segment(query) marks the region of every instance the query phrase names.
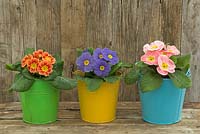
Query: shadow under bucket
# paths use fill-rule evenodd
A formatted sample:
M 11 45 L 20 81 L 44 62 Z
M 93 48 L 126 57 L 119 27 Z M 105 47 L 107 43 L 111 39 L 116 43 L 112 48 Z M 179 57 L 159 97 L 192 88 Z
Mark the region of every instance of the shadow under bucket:
M 142 107 L 142 117 L 145 121 L 156 124 L 171 124 L 179 122 L 181 119 L 182 110 L 184 99 L 186 89 L 180 89 L 176 87 L 175 86 L 172 81 L 171 79 L 163 79 L 163 83 L 162 83 L 161 87 L 153 91 L 144 93 L 143 94 L 140 90 L 140 96 Z

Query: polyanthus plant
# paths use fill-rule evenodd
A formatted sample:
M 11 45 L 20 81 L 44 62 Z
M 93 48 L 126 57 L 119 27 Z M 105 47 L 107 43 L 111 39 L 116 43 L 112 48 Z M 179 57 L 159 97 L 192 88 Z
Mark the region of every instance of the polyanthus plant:
M 14 64 L 6 64 L 6 69 L 13 71 L 17 71 L 20 72 L 16 74 L 14 82 L 10 88 L 10 90 L 21 92 L 29 90 L 32 85 L 36 79 L 41 79 L 47 81 L 54 87 L 58 89 L 70 89 L 75 87 L 76 85 L 76 81 L 74 80 L 62 77 L 63 67 L 64 62 L 62 61 L 58 55 L 54 56 L 53 56 L 47 52 L 41 49 L 40 49 L 36 51 L 32 48 L 27 48 L 24 53 L 25 55 L 22 60 L 17 62 Z
M 120 61 L 116 51 L 113 51 L 107 48 L 102 48 L 104 49 L 98 48 L 94 49 L 92 48 L 88 48 L 84 50 L 80 49 L 77 49 L 78 53 L 78 57 L 76 61 L 77 68 L 78 68 L 74 73 L 77 77 L 78 80 L 81 80 L 85 81 L 87 86 L 90 91 L 94 91 L 100 87 L 103 82 L 106 82 L 113 83 L 120 79 L 122 75 L 122 73 L 120 70 L 123 68 L 132 67 L 132 65 L 130 64 L 126 64 Z
M 160 87 L 162 83 L 163 78 L 169 79 L 170 78 L 173 82 L 176 87 L 181 88 L 187 88 L 191 87 L 191 78 L 187 76 L 190 66 L 190 61 L 191 55 L 189 54 L 180 56 L 180 52 L 174 45 L 164 44 L 164 42 L 160 41 L 157 40 L 149 44 L 144 45 L 143 47 L 144 55 L 141 56 L 141 60 L 135 63 L 134 67 L 133 68 L 125 77 L 125 82 L 128 84 L 132 84 L 138 81 L 140 82 L 141 90 L 144 92 L 146 92 L 154 90 Z

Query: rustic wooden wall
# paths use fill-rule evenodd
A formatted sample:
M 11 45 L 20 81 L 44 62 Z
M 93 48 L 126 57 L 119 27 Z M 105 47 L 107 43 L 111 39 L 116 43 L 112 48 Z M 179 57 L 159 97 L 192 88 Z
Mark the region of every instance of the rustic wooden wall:
M 194 0 L 8 0 L 0 0 L 0 84 L 0 103 L 19 100 L 16 93 L 8 93 L 6 89 L 11 84 L 14 74 L 5 70 L 3 65 L 6 63 L 14 62 L 20 59 L 25 48 L 30 47 L 47 49 L 52 54 L 59 53 L 65 61 L 64 72 L 65 76 L 71 77 L 76 56 L 76 47 L 109 47 L 119 52 L 119 56 L 123 61 L 132 62 L 138 60 L 142 53 L 142 46 L 146 43 L 158 39 L 173 43 L 184 53 L 192 53 L 193 57 L 192 61 L 193 87 L 187 92 L 186 101 L 200 101 L 200 85 L 198 82 L 198 78 L 200 74 L 200 69 L 198 61 L 200 57 L 199 53 L 200 33 L 200 1 Z M 139 99 L 136 86 L 127 86 L 122 82 L 119 97 L 119 101 L 135 101 Z M 63 91 L 61 95 L 61 101 L 77 101 L 77 89 L 70 91 Z

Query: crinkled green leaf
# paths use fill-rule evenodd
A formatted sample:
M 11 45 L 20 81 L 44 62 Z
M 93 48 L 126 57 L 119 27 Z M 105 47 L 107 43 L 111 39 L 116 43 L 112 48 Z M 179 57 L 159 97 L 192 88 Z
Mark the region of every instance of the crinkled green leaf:
M 26 78 L 31 80 L 35 78 L 28 70 L 26 67 L 22 72 L 22 75 Z
M 144 67 L 143 67 L 139 69 L 136 70 L 140 70 L 141 75 L 145 74 L 149 72 L 152 72 L 157 73 L 152 67 L 148 66 Z
M 109 74 L 110 76 L 115 74 L 119 69 L 124 68 L 132 68 L 133 66 L 133 64 L 125 63 L 124 63 L 120 61 L 120 62 L 115 65 L 111 67 L 111 70 Z
M 133 69 L 128 73 L 127 73 L 124 79 L 126 84 L 133 84 L 138 80 L 139 76 L 139 71 L 134 69 Z
M 157 73 L 152 71 L 148 71 L 148 72 L 142 75 L 140 81 L 140 87 L 143 93 L 144 92 L 148 92 L 156 89 L 160 87 L 162 83 L 162 77 L 158 74 Z
M 48 77 L 42 78 L 45 80 L 53 80 L 58 76 L 62 76 L 64 62 L 63 61 L 60 61 L 56 62 L 53 66 L 53 71 Z
M 61 58 L 59 54 L 56 54 L 53 56 L 56 60 L 56 62 L 60 62 L 61 60 Z
M 51 81 L 55 79 L 58 75 L 58 74 L 54 69 L 53 71 L 48 77 L 44 77 L 43 79 L 49 81 Z
M 6 64 L 6 69 L 9 70 L 13 71 L 17 71 L 21 72 L 23 68 L 21 66 L 21 62 L 17 62 L 14 64 Z
M 188 64 L 190 64 L 191 55 L 189 54 L 187 55 L 179 56 L 177 57 L 176 68 L 184 69 Z
M 94 49 L 90 47 L 91 48 L 87 48 L 88 51 L 92 56 Z
M 169 76 L 173 82 L 176 87 L 181 88 L 188 88 L 192 86 L 192 83 L 191 78 L 186 75 L 185 72 L 178 70 L 177 69 L 174 73 L 170 74 L 169 75 Z
M 53 70 L 55 70 L 56 71 L 58 75 L 62 75 L 63 69 L 64 61 L 61 61 L 57 62 L 55 65 L 54 63 Z
M 77 81 L 73 79 L 66 78 L 59 76 L 57 76 L 52 82 L 51 80 L 51 84 L 56 88 L 59 89 L 68 90 L 73 88 L 77 86 Z
M 186 65 L 184 68 L 180 69 L 186 74 L 190 68 L 190 64 Z
M 83 51 L 82 49 L 78 48 L 76 49 L 77 53 L 77 57 L 81 56 L 81 55 Z
M 26 48 L 25 52 L 24 50 L 24 55 L 32 54 L 35 50 L 34 48 Z
M 113 83 L 121 79 L 120 78 L 119 76 L 107 76 L 109 77 L 105 77 L 104 80 L 109 83 Z
M 14 78 L 14 82 L 16 82 L 22 75 L 23 74 L 19 73 L 17 74 L 16 74 Z
M 83 79 L 86 83 L 87 87 L 89 91 L 96 91 L 99 87 L 100 89 L 100 87 L 103 82 L 103 80 L 101 79 L 91 78 L 87 78 L 87 77 Z
M 171 56 L 170 58 L 176 65 L 177 61 L 177 56 Z
M 84 80 L 85 77 L 82 77 L 78 75 L 75 75 L 76 80 Z
M 140 68 L 138 69 L 148 67 L 148 65 L 141 61 L 135 63 L 136 68 Z
M 26 78 L 21 74 L 17 74 L 15 78 L 15 81 L 14 82 L 9 89 L 11 91 L 23 92 L 29 90 L 29 89 L 32 85 L 34 81 L 35 80 L 30 80 Z
M 116 71 L 120 69 L 123 63 L 121 62 L 120 62 L 115 65 L 111 67 L 111 71 L 110 71 L 109 75 L 111 75 L 115 74 Z

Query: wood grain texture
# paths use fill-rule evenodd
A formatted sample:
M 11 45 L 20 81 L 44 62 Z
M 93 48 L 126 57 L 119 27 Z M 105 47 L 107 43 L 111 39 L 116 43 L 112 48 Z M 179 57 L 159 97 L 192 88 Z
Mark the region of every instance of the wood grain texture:
M 12 63 L 16 63 L 15 62 L 20 60 L 23 56 L 24 50 L 27 48 L 36 48 L 36 12 L 35 1 L 31 0 L 23 1 L 25 0 L 11 0 L 10 3 L 10 11 L 11 27 L 11 31 L 10 38 L 11 36 L 12 54 Z M 16 95 L 13 97 L 14 101 L 18 101 L 18 95 L 16 92 L 12 92 Z M 14 77 L 14 72 L 13 75 Z
M 1 66 L 1 70 L 2 76 L 0 79 L 2 84 L 2 88 L 1 89 L 2 93 L 0 99 L 1 100 L 6 102 L 7 101 L 17 101 L 18 99 L 17 94 L 15 93 L 8 93 L 8 91 L 7 90 L 11 83 L 14 75 L 14 73 L 9 72 L 4 69 L 6 63 L 13 63 L 19 60 L 22 56 L 25 48 L 30 47 L 36 48 L 36 40 L 35 24 L 36 26 L 35 19 L 35 5 L 34 7 L 35 2 L 32 0 L 26 0 L 28 1 L 20 0 L 9 0 L 11 1 L 2 0 L 1 3 L 2 8 L 0 9 L 2 10 L 0 15 L 2 19 L 0 23 L 1 30 L 1 47 L 0 49 L 2 49 L 1 56 L 2 61 Z M 3 36 L 5 37 L 7 38 L 3 38 Z
M 60 0 L 35 0 L 35 5 L 37 8 L 36 14 L 37 28 L 37 36 L 36 41 L 37 49 L 41 48 L 46 50 L 47 51 L 52 54 L 61 54 L 61 47 L 60 43 L 61 39 L 61 23 L 60 10 L 61 4 Z
M 80 134 L 78 133 L 86 134 L 90 133 L 91 134 L 128 134 L 126 133 L 135 134 L 142 133 L 147 134 L 152 133 L 156 134 L 158 133 L 167 134 L 171 133 L 176 134 L 186 134 L 191 133 L 196 134 L 200 133 L 200 103 L 186 103 L 183 110 L 182 121 L 176 124 L 170 125 L 155 125 L 144 122 L 141 118 L 140 103 L 126 102 L 122 102 L 118 104 L 117 113 L 117 119 L 112 122 L 103 124 L 93 124 L 84 122 L 80 118 L 80 114 L 79 110 L 78 103 L 74 102 L 61 102 L 59 108 L 58 121 L 54 123 L 45 125 L 32 125 L 23 123 L 21 109 L 19 103 L 12 103 L 0 104 L 0 134 L 9 134 L 13 133 L 13 131 L 17 134 L 24 134 L 28 133 L 33 134 L 37 133 L 48 134 L 58 133 L 62 134 L 66 133 L 71 134 Z
M 11 84 L 12 80 L 12 73 L 5 70 L 5 64 L 9 62 L 12 62 L 12 53 L 11 36 L 11 25 L 10 14 L 9 9 L 10 11 L 9 2 L 10 1 L 5 0 L 1 0 L 0 3 L 0 81 L 1 85 L 0 92 L 0 102 L 14 101 L 13 100 L 14 95 L 12 94 L 8 94 L 7 89 L 10 84 Z
M 168 43 L 175 45 L 180 51 L 181 45 L 181 40 L 182 24 L 181 26 L 182 20 L 182 1 L 180 0 L 173 1 L 169 0 L 162 0 L 161 3 L 162 3 L 161 10 L 162 22 L 161 30 L 163 38 L 163 40 L 167 43 Z
M 186 101 L 190 101 L 195 102 L 200 101 L 200 91 L 198 90 L 200 86 L 197 81 L 200 73 L 198 60 L 200 56 L 198 51 L 200 41 L 199 40 L 199 33 L 198 29 L 200 21 L 199 13 L 200 11 L 199 2 L 194 0 L 9 0 L 0 0 L 0 54 L 1 52 L 0 59 L 0 82 L 4 84 L 0 84 L 0 103 L 11 101 L 17 101 L 18 99 L 15 93 L 10 94 L 5 90 L 8 88 L 12 81 L 14 74 L 7 71 L 5 73 L 4 64 L 7 62 L 14 62 L 20 59 L 25 48 L 30 47 L 47 49 L 52 54 L 59 53 L 65 62 L 64 67 L 64 75 L 68 77 L 72 77 L 72 73 L 75 68 L 76 52 L 76 48 L 97 47 L 107 47 L 117 51 L 119 56 L 122 61 L 132 63 L 140 59 L 140 56 L 143 54 L 142 49 L 143 45 L 157 39 L 174 44 L 179 48 L 180 48 L 182 53 L 190 53 L 193 55 L 192 62 L 193 66 L 191 67 L 192 73 L 193 85 L 192 89 L 189 89 L 186 96 Z M 119 95 L 119 101 L 138 101 L 139 99 L 138 91 L 136 85 L 126 86 L 122 80 Z M 69 91 L 62 91 L 61 96 L 61 101 L 77 101 L 77 89 Z
M 62 34 L 61 43 L 61 52 L 62 58 L 65 62 L 64 67 L 65 68 L 64 71 L 65 76 L 72 77 L 72 71 L 73 73 L 75 67 L 76 53 L 76 49 L 79 48 L 84 48 L 85 46 L 86 29 L 85 14 L 86 10 L 85 8 L 85 4 L 86 4 L 84 0 L 61 0 L 61 36 Z M 64 100 L 77 101 L 77 89 L 73 89 L 75 90 L 67 91 L 62 91 L 61 99 L 62 101 Z
M 200 1 L 192 0 L 184 0 L 183 3 L 183 8 L 182 27 L 182 39 L 181 52 L 184 54 L 189 53 L 192 55 L 191 66 L 191 71 L 193 84 L 191 89 L 189 89 L 186 95 L 186 101 L 195 102 L 199 102 L 200 100 L 200 84 L 199 80 L 200 68 L 200 30 Z

